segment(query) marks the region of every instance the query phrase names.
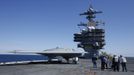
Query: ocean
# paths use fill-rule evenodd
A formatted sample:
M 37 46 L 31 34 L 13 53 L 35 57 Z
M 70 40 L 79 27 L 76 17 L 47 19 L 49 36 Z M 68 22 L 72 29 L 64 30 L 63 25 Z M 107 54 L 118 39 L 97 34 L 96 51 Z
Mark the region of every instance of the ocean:
M 24 61 L 36 61 L 43 60 L 41 61 L 46 60 L 48 60 L 48 57 L 43 55 L 35 54 L 0 54 L 0 63 L 3 62 L 1 63 L 8 62 L 12 62 L 21 61 L 19 62 Z

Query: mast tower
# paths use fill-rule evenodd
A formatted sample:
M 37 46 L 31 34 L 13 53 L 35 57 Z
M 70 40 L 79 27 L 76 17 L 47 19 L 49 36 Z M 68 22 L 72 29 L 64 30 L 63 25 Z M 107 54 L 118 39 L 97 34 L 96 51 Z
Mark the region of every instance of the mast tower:
M 99 25 L 104 25 L 105 23 L 100 21 L 96 21 L 95 18 L 96 18 L 96 14 L 102 13 L 102 11 L 98 11 L 94 10 L 91 4 L 90 5 L 89 9 L 85 12 L 80 14 L 80 16 L 84 16 L 83 15 L 87 17 L 85 18 L 89 21 L 86 23 L 82 23 L 82 21 L 79 25 L 78 23 L 78 26 L 83 26 L 86 28 L 82 29 L 83 30 L 79 33 L 75 33 L 74 36 L 74 42 L 79 42 L 77 46 L 80 48 L 82 48 L 86 51 L 88 52 L 85 56 L 85 58 L 90 58 L 94 55 L 99 55 L 99 51 L 101 48 L 102 50 L 105 44 L 105 32 L 104 28 L 99 28 Z

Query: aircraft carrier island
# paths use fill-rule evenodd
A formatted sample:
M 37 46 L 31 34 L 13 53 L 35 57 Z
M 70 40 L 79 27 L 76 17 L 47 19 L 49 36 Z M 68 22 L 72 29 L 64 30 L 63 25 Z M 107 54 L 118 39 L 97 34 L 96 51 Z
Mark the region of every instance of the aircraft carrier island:
M 79 15 L 85 15 L 87 20 L 89 21 L 86 23 L 82 23 L 82 21 L 79 25 L 78 23 L 78 26 L 84 26 L 85 28 L 80 31 L 82 32 L 78 33 L 75 33 L 74 36 L 74 42 L 79 42 L 78 45 L 78 47 L 82 48 L 89 53 L 85 54 L 85 58 L 90 58 L 94 55 L 98 55 L 99 53 L 99 51 L 101 48 L 102 50 L 105 44 L 105 38 L 104 40 L 105 34 L 105 30 L 101 27 L 103 26 L 99 27 L 101 26 L 99 25 L 104 25 L 105 23 L 101 21 L 97 21 L 95 20 L 96 16 L 96 14 L 102 13 L 101 11 L 97 11 L 93 9 L 92 5 L 90 5 L 89 9 L 85 12 Z

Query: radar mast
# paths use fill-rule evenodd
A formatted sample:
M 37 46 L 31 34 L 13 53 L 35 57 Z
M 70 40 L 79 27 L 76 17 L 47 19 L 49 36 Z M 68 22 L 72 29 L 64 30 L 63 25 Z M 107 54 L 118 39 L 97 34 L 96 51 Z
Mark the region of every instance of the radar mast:
M 104 40 L 105 34 L 104 36 L 105 32 L 103 28 L 99 28 L 98 25 L 105 24 L 104 22 L 98 21 L 95 20 L 96 16 L 96 14 L 99 14 L 103 12 L 101 11 L 97 11 L 93 8 L 92 4 L 91 4 L 90 5 L 88 10 L 87 11 L 80 14 L 80 16 L 86 16 L 86 19 L 89 21 L 86 23 L 81 22 L 81 23 L 77 25 L 79 26 L 83 26 L 86 28 L 82 29 L 83 30 L 79 33 L 75 33 L 74 36 L 74 42 L 78 42 L 78 46 L 79 48 L 83 48 L 84 50 L 88 52 L 89 53 L 85 55 L 86 58 L 90 58 L 94 55 L 99 55 L 99 51 L 101 48 L 102 50 L 105 44 L 105 38 Z M 91 0 L 90 1 L 90 3 L 92 2 L 91 1 Z

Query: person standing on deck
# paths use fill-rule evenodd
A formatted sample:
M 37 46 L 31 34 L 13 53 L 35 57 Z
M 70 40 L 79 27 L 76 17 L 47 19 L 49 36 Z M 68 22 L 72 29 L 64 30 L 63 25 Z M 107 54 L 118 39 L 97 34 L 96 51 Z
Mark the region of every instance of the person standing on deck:
M 97 68 L 97 55 L 95 53 L 92 58 L 93 68 Z
M 107 65 L 106 66 L 107 61 L 106 56 L 102 55 L 100 56 L 101 64 L 101 70 L 102 70 L 106 69 Z
M 119 57 L 117 56 L 115 56 L 115 70 L 113 71 L 118 71 L 119 73 L 119 64 L 120 66 L 119 61 Z
M 125 70 L 127 72 L 126 62 L 127 62 L 126 58 L 121 55 L 120 56 L 120 61 L 122 68 L 123 73 Z
M 119 57 L 115 55 L 114 54 L 112 61 L 112 66 L 114 71 L 118 71 L 119 73 L 119 64 L 120 66 L 119 61 Z

